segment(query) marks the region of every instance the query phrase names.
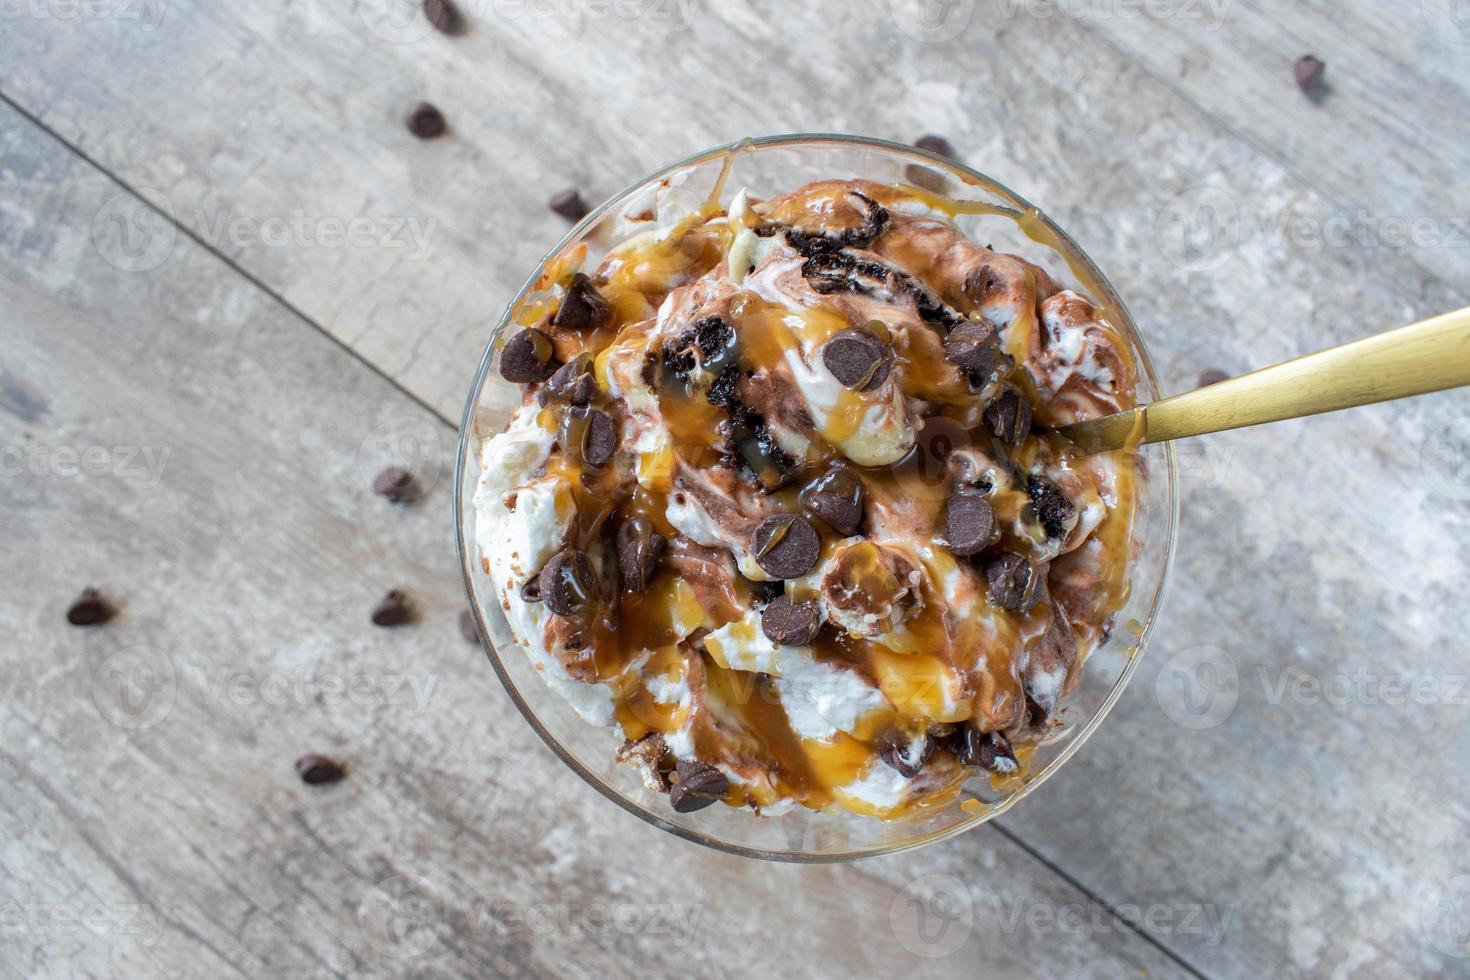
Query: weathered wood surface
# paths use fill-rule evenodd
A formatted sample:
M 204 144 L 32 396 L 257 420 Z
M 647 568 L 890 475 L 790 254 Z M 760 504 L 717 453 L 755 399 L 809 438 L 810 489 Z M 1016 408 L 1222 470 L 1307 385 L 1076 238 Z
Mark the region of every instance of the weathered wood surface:
M 750 133 L 830 128 L 906 138 L 926 129 L 947 133 L 971 161 L 1051 210 L 1111 274 L 1151 338 L 1170 387 L 1185 387 L 1203 367 L 1235 372 L 1463 304 L 1470 249 L 1455 246 L 1453 218 L 1466 212 L 1466 46 L 1451 46 L 1425 16 L 1450 11 L 1450 3 L 1300 5 L 1282 10 L 1232 3 L 1213 29 L 1183 17 L 1036 16 L 1011 4 L 977 2 L 968 28 L 945 40 L 906 13 L 906 4 L 865 3 L 828 30 L 829 10 L 699 5 L 688 29 L 653 16 L 638 21 L 509 17 L 469 4 L 470 31 L 382 38 L 355 9 L 170 4 L 155 28 L 115 16 L 79 22 L 28 15 L 0 32 L 0 93 L 129 185 L 163 195 L 180 222 L 440 413 L 455 415 L 487 327 L 543 248 L 562 231 L 546 194 L 567 182 L 606 194 L 672 156 Z M 1175 586 L 1158 635 L 1131 691 L 1094 744 L 1004 823 L 1004 831 L 1086 890 L 1079 901 L 1167 911 L 1140 927 L 1149 939 L 1209 976 L 1466 973 L 1436 900 L 1470 867 L 1466 694 L 1461 600 L 1470 541 L 1462 393 L 1181 446 L 1186 511 Z M 318 731 L 371 763 L 381 798 L 334 813 L 334 854 L 352 832 L 360 869 L 379 854 L 394 867 L 459 884 L 470 860 L 518 883 L 513 902 L 580 879 L 750 910 L 707 954 L 747 932 L 809 916 L 806 941 L 843 949 L 842 931 L 881 936 L 881 950 L 847 950 L 845 969 L 902 966 L 905 952 L 885 925 L 889 900 L 921 870 L 948 870 L 988 890 L 975 891 L 977 935 L 957 954 L 923 962 L 934 972 L 1023 969 L 1001 949 L 1022 949 L 1035 972 L 1066 975 L 1087 955 L 1149 957 L 1115 927 L 997 921 L 988 888 L 1019 874 L 1037 903 L 1075 894 L 991 833 L 854 871 L 748 868 L 658 840 L 550 766 L 514 718 L 496 718 L 474 754 L 426 767 L 466 719 L 511 710 L 476 662 L 444 660 L 454 695 L 387 733 L 339 715 L 251 714 L 274 743 L 201 754 L 190 735 L 209 718 L 158 732 L 148 771 L 174 781 L 189 767 L 179 757 L 242 775 L 267 862 L 288 825 L 269 804 L 287 800 L 318 835 L 319 806 L 261 760 L 297 752 Z M 183 238 L 153 272 L 120 277 L 85 253 L 90 212 L 83 205 L 59 256 L 28 248 L 63 208 L 53 199 L 0 204 L 8 255 L 36 303 L 59 291 L 73 320 L 78 308 L 134 318 L 131 351 L 169 350 L 190 396 L 273 363 L 297 380 L 241 384 L 215 455 L 214 480 L 228 477 L 227 437 L 256 441 L 248 460 L 332 445 L 327 437 L 290 436 L 309 418 L 355 410 L 312 402 L 323 378 L 361 372 L 373 412 L 398 397 L 343 357 L 331 373 L 299 370 L 271 345 L 311 328 L 278 312 L 223 316 L 210 288 L 271 309 L 221 266 L 202 287 L 186 260 L 208 264 Z M 334 586 L 295 535 L 268 551 L 275 514 L 263 477 L 210 505 L 245 527 L 233 541 L 271 588 L 228 579 L 242 657 L 274 656 L 304 631 L 331 650 L 382 586 L 344 568 Z M 301 216 L 433 222 L 426 246 L 258 242 L 247 232 Z M 90 559 L 60 519 L 20 536 L 45 572 L 50 616 L 27 613 L 21 648 L 56 649 L 57 605 Z M 339 441 L 335 470 L 319 459 L 270 471 L 308 499 L 348 496 L 334 532 L 321 532 L 324 554 L 373 511 L 345 459 L 371 427 Z M 156 508 L 119 507 L 116 487 L 90 488 L 66 512 L 96 517 L 125 565 L 137 540 L 165 541 L 189 484 Z M 548 970 L 564 954 L 625 965 L 645 948 L 622 938 L 522 934 L 498 954 L 503 965 Z M 378 561 L 414 555 L 442 609 L 444 647 L 454 592 L 440 510 L 429 499 L 419 534 L 385 538 Z M 86 387 L 88 412 L 115 416 L 144 395 L 157 415 L 182 396 L 147 376 L 148 355 Z M 216 566 L 207 513 L 158 591 L 186 609 L 183 583 Z M 345 899 L 341 878 L 313 883 L 326 896 L 314 914 L 281 916 L 351 939 L 357 894 Z M 468 820 L 464 785 L 531 778 L 544 807 L 498 790 L 495 821 Z M 1331 61 L 1332 92 L 1319 106 L 1298 95 L 1288 76 L 1296 45 Z M 452 136 L 429 146 L 411 140 L 397 117 L 418 97 L 443 105 Z M 215 813 L 182 810 L 168 825 L 217 862 Z M 542 876 L 519 861 L 532 838 L 504 837 L 508 827 L 561 828 Z M 217 320 L 228 340 L 184 341 L 159 325 L 171 317 Z M 8 840 L 6 868 L 49 882 L 35 855 L 64 849 Z M 88 834 L 113 797 L 54 794 Z M 1382 247 L 1385 219 L 1426 220 L 1418 245 Z M 12 682 L 41 719 L 62 711 L 24 672 Z M 10 739 L 50 768 L 66 761 L 23 725 Z M 681 892 L 647 868 L 713 877 L 707 889 Z M 383 842 L 412 842 L 424 863 L 406 869 Z M 279 904 L 293 893 L 265 871 L 254 884 Z M 1228 924 L 1223 934 L 1183 919 L 1203 908 Z M 27 173 L 27 153 L 6 154 L 0 174 Z M 171 939 L 178 963 L 198 968 L 187 939 Z M 73 374 L 45 389 L 82 398 Z M 496 893 L 477 878 L 448 897 Z M 343 973 L 386 961 L 332 961 Z M 114 295 L 126 284 L 139 291 L 129 306 Z

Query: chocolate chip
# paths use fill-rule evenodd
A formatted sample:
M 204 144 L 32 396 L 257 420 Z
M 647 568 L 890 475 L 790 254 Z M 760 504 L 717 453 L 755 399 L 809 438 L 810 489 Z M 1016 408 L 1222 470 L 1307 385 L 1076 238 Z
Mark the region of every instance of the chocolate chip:
M 540 577 L 539 574 L 528 579 L 522 586 L 519 592 L 520 596 L 524 601 L 532 603 L 541 602 L 543 598 L 540 585 Z
M 698 761 L 682 760 L 677 763 L 672 777 L 669 795 L 672 808 L 679 813 L 695 812 L 720 801 L 728 791 L 729 785 L 727 777 L 713 766 Z
M 1015 612 L 1030 609 L 1040 599 L 1042 576 L 1035 564 L 1023 556 L 1012 553 L 1005 553 L 989 563 L 985 570 L 990 601 L 1003 609 Z
M 458 10 L 450 0 L 425 0 L 423 5 L 426 17 L 434 28 L 443 33 L 452 35 L 458 33 L 462 27 L 462 23 Z
M 993 267 L 987 263 L 976 267 L 967 278 L 963 290 L 965 295 L 977 306 L 982 306 L 996 292 L 1004 289 L 1005 281 L 1001 275 L 997 273 Z
M 945 342 L 945 358 L 956 366 L 966 378 L 969 389 L 973 392 L 979 392 L 997 379 L 1005 359 L 995 327 L 987 321 L 978 322 L 965 321 L 951 330 Z
M 406 122 L 409 129 L 416 137 L 426 140 L 439 137 L 447 130 L 447 122 L 439 109 L 430 103 L 424 102 L 415 107 L 408 117 Z
M 554 374 L 558 367 L 551 338 L 539 330 L 528 328 L 517 333 L 507 342 L 500 355 L 499 370 L 504 379 L 513 383 L 522 384 L 544 381 Z
M 1032 417 L 1031 404 L 1024 394 L 1015 386 L 1009 386 L 985 409 L 984 420 L 994 435 L 1007 445 L 1016 445 L 1023 441 L 1030 432 Z
M 388 592 L 372 611 L 371 618 L 373 624 L 382 627 L 396 627 L 411 623 L 413 616 L 406 596 L 402 591 L 394 589 Z
M 1200 373 L 1197 380 L 1197 387 L 1204 387 L 1215 384 L 1228 379 L 1229 375 L 1224 371 L 1217 369 L 1208 369 Z
M 556 370 L 538 393 L 538 401 L 543 407 L 553 400 L 565 401 L 573 405 L 587 405 L 597 391 L 593 374 L 595 362 L 591 354 L 582 352 Z
M 818 635 L 821 625 L 820 612 L 816 602 L 809 600 L 793 601 L 790 596 L 782 595 L 771 601 L 762 612 L 762 629 L 766 637 L 778 645 L 798 647 L 810 644 Z
M 541 594 L 549 609 L 555 614 L 569 617 L 579 615 L 592 601 L 595 594 L 595 574 L 590 561 L 582 552 L 566 548 L 551 558 L 539 575 L 539 586 Z
M 1019 763 L 1005 735 L 1000 732 L 981 733 L 968 725 L 964 725 L 951 736 L 951 744 L 957 759 L 964 766 L 980 768 L 993 773 L 1012 774 L 1019 770 Z
M 821 356 L 824 364 L 837 380 L 850 390 L 870 391 L 881 385 L 888 376 L 891 364 L 891 350 L 887 344 L 864 330 L 848 329 L 831 338 L 822 348 Z
M 956 158 L 957 154 L 948 140 L 941 136 L 933 134 L 926 134 L 915 141 L 914 146 L 932 153 L 949 158 Z
M 582 330 L 600 327 L 610 322 L 612 318 L 612 309 L 586 274 L 576 273 L 563 298 L 561 306 L 552 321 L 553 325 L 559 328 L 574 330 Z
M 583 459 L 588 465 L 599 468 L 606 465 L 613 457 L 619 442 L 617 430 L 609 413 L 596 409 L 587 409 L 587 427 L 584 434 L 582 450 Z
M 88 587 L 84 590 L 68 609 L 66 617 L 70 624 L 76 626 L 88 626 L 101 625 L 111 619 L 115 613 L 114 609 L 100 594 L 96 589 Z
M 944 518 L 944 544 L 953 554 L 970 557 L 999 541 L 1000 533 L 994 509 L 983 493 L 972 489 L 962 489 L 955 492 L 946 502 Z
M 863 517 L 864 490 L 860 479 L 847 467 L 835 466 L 803 488 L 799 496 L 800 505 L 808 513 L 822 520 L 839 533 L 849 537 L 856 533 Z
M 373 488 L 376 493 L 393 502 L 400 503 L 411 499 L 415 496 L 413 475 L 406 470 L 396 467 L 390 467 L 379 473 L 374 480 Z
M 912 742 L 906 734 L 890 727 L 879 739 L 876 746 L 881 760 L 907 778 L 913 778 L 917 776 L 932 753 L 935 744 L 932 739 L 925 738 L 917 761 L 910 761 Z
M 635 516 L 625 521 L 619 529 L 617 539 L 617 551 L 620 571 L 624 588 L 631 593 L 644 593 L 650 584 L 666 549 L 667 540 L 655 530 L 645 517 Z
M 466 641 L 473 644 L 480 644 L 480 639 L 472 613 L 468 610 L 464 610 L 460 613 L 458 621 L 461 634 Z
M 774 577 L 788 580 L 798 578 L 808 573 L 817 563 L 821 546 L 820 538 L 809 522 L 795 514 L 784 514 L 767 518 L 756 529 L 752 537 L 751 549 L 759 566 L 768 574 Z
M 295 764 L 296 771 L 303 782 L 313 785 L 336 783 L 344 778 L 346 771 L 342 764 L 328 757 L 316 754 L 307 754 L 298 759 Z
M 570 222 L 578 222 L 589 213 L 590 209 L 577 189 L 573 188 L 562 191 L 550 199 L 549 204 L 550 209 Z
M 1034 474 L 1028 477 L 1027 491 L 1038 521 L 1051 539 L 1059 539 L 1065 537 L 1070 531 L 1070 526 L 1076 507 L 1062 492 L 1056 484 L 1043 477 Z
M 1299 87 L 1304 93 L 1313 94 L 1319 87 L 1325 74 L 1326 64 L 1316 56 L 1308 54 L 1299 58 L 1294 65 L 1294 76 Z

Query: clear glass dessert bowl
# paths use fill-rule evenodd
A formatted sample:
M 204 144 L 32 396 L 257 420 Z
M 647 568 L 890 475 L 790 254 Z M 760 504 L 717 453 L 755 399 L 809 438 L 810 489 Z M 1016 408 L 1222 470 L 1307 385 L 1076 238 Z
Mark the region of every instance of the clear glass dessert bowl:
M 483 441 L 503 430 L 522 397 L 521 387 L 506 381 L 491 367 L 516 314 L 535 301 L 538 281 L 572 250 L 587 247 L 589 269 L 651 214 L 668 227 L 713 199 L 726 206 L 744 188 L 752 198 L 770 198 L 815 181 L 857 179 L 913 187 L 942 201 L 966 237 L 1041 264 L 1062 284 L 1090 296 L 1129 345 L 1137 367 L 1137 398 L 1141 404 L 1161 397 L 1156 374 L 1141 336 L 1116 292 L 1084 252 L 1044 214 L 1000 184 L 956 162 L 905 145 L 844 135 L 796 135 L 747 140 L 702 152 L 643 179 L 589 214 L 541 262 L 492 332 L 465 406 L 456 463 L 455 515 L 459 556 L 471 607 L 491 663 L 518 709 L 562 761 L 611 801 L 648 822 L 688 840 L 749 857 L 791 861 L 835 861 L 898 851 L 943 839 L 983 823 L 1011 808 L 1064 764 L 1098 728 L 1133 676 L 1161 605 L 1171 563 L 1177 523 L 1177 488 L 1173 450 L 1167 445 L 1141 447 L 1130 592 L 1107 637 L 1080 668 L 1080 678 L 1021 775 L 1002 777 L 976 771 L 953 802 L 887 821 L 838 808 L 816 811 L 797 806 L 777 815 L 761 816 L 750 809 L 716 805 L 690 813 L 674 812 L 667 797 L 649 788 L 636 767 L 616 761 L 622 733 L 587 723 L 545 681 L 514 639 L 477 548 L 474 500 Z

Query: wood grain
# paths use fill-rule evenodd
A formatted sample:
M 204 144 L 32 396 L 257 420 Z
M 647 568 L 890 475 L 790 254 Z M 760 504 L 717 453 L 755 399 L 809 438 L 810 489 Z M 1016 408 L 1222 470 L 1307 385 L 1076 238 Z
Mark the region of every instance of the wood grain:
M 1353 231 L 1353 216 L 1446 218 L 1465 211 L 1464 60 L 1457 47 L 1428 48 L 1416 4 L 1233 5 L 1214 32 L 1175 19 L 1008 15 L 998 2 L 977 4 L 968 29 L 937 43 L 886 3 L 857 4 L 834 30 L 829 10 L 751 2 L 699 6 L 692 21 L 509 17 L 475 6 L 465 36 L 384 40 L 353 7 L 172 4 L 154 31 L 120 20 L 14 19 L 0 35 L 0 93 L 133 186 L 162 193 L 178 220 L 417 397 L 452 417 L 498 310 L 563 226 L 542 201 L 566 183 L 601 197 L 681 153 L 751 133 L 830 128 L 905 139 L 931 129 L 948 134 L 966 158 L 1048 209 L 1107 270 L 1149 335 L 1167 388 L 1187 388 L 1206 367 L 1238 373 L 1466 304 L 1465 253 L 1446 244 L 1388 249 Z M 1470 514 L 1463 479 L 1469 398 L 1459 392 L 1181 445 L 1185 519 L 1175 586 L 1149 657 L 1109 725 L 1053 782 L 1004 821 L 1006 831 L 1111 906 L 1173 910 L 1178 919 L 1142 927 L 1156 941 L 1206 976 L 1389 976 L 1466 971 L 1432 939 L 1423 917 L 1440 884 L 1468 871 L 1464 637 Z M 153 311 L 169 278 L 173 303 L 227 288 L 255 295 L 220 270 L 212 287 L 193 282 L 199 249 L 184 239 L 120 310 L 141 320 L 118 346 L 128 371 L 168 363 L 214 365 L 216 386 L 269 364 L 301 387 L 286 397 L 264 377 L 238 397 L 214 447 L 238 434 L 280 454 L 269 426 L 301 427 L 301 400 L 338 374 L 297 370 L 268 347 L 304 324 L 267 333 L 220 298 L 207 303 L 216 340 L 177 339 Z M 28 266 L 32 294 L 108 309 L 116 285 L 65 265 L 84 251 L 94 209 L 51 214 L 69 201 L 0 207 L 14 241 L 59 234 L 62 244 Z M 724 866 L 722 889 L 781 908 L 794 891 L 827 926 L 852 915 L 846 874 Z M 326 247 L 289 234 L 279 245 L 228 232 L 230 218 L 256 229 L 306 219 L 434 222 L 427 246 Z M 980 834 L 911 859 L 860 866 L 893 896 L 906 868 L 962 868 L 965 880 L 996 881 L 979 848 L 1017 856 L 1013 845 Z M 140 512 L 110 487 L 86 500 L 121 543 L 164 533 L 175 508 Z M 1333 92 L 1320 104 L 1305 102 L 1289 80 L 1290 59 L 1321 37 Z M 561 859 L 591 874 L 609 843 L 593 799 Z M 637 888 L 688 852 L 642 837 L 616 879 Z M 444 106 L 453 132 L 434 145 L 413 141 L 399 119 L 422 96 Z M 394 806 L 357 831 L 435 846 L 434 818 L 401 815 Z M 472 852 L 533 893 L 557 883 L 516 862 L 519 838 Z M 168 413 L 174 403 L 144 382 L 116 393 L 98 365 L 87 396 Z M 32 531 L 30 547 L 70 572 L 52 583 L 64 592 L 86 566 L 59 531 Z M 1061 928 L 1022 924 L 997 945 L 1039 950 L 1078 939 Z M 240 617 L 262 631 L 282 612 L 267 589 L 239 601 Z M 472 672 L 475 694 L 434 714 L 509 704 Z M 441 521 L 430 536 L 396 542 L 448 566 Z M 1228 925 L 1223 934 L 1182 926 L 1183 909 L 1213 908 Z M 306 497 L 342 492 L 352 479 L 345 468 L 312 477 Z M 240 490 L 259 525 L 276 522 L 265 485 Z M 509 717 L 495 731 L 525 754 L 541 752 Z M 188 367 L 175 396 L 200 405 L 202 368 Z M 923 965 L 943 972 L 979 956 L 979 936 L 960 955 Z M 359 532 L 361 513 L 345 509 L 328 540 Z M 2 159 L 6 180 L 35 168 L 16 150 Z M 519 793 L 499 802 L 507 822 L 528 819 Z M 447 729 L 426 729 L 416 749 L 442 748 Z M 504 962 L 542 964 L 523 941 Z M 262 560 L 251 566 L 278 587 L 289 580 Z M 1420 683 L 1420 696 L 1394 697 L 1395 683 Z M 907 966 L 892 954 L 858 967 Z M 414 752 L 381 746 L 402 767 Z M 39 716 L 51 703 L 25 686 Z M 315 573 L 324 559 L 290 552 Z M 1290 29 L 1262 44 L 1272 22 Z
M 9 188 L 0 233 L 0 304 L 5 312 L 0 437 L 10 471 L 0 512 L 8 568 L 26 570 L 20 600 L 0 603 L 0 865 L 4 872 L 0 967 L 13 976 L 704 976 L 738 965 L 765 976 L 1178 976 L 1186 972 L 1042 862 L 994 828 L 913 856 L 841 867 L 765 866 L 688 845 L 615 810 L 556 761 L 524 723 L 456 623 L 463 596 L 447 539 L 448 477 L 433 467 L 451 458 L 453 432 L 193 242 L 178 240 L 165 268 L 128 273 L 108 264 L 88 227 L 118 187 L 8 109 L 0 113 L 0 154 Z M 417 469 L 432 485 L 424 498 L 399 508 L 370 493 L 373 445 L 401 418 L 431 426 Z M 89 631 L 65 625 L 66 603 L 87 582 L 103 589 L 121 608 L 117 620 Z M 391 587 L 410 591 L 420 622 L 394 631 L 370 626 L 367 611 Z M 291 765 L 306 750 L 342 758 L 350 773 L 339 786 L 302 786 Z M 1035 933 L 1024 922 L 1073 910 L 1084 927 Z M 150 450 L 155 467 L 121 461 L 130 447 Z

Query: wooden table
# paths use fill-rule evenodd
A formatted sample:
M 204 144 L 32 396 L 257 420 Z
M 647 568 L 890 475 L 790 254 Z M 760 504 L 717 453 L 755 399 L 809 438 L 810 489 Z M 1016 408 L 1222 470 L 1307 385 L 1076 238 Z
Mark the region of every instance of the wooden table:
M 0 970 L 14 976 L 582 976 L 1349 977 L 1470 975 L 1470 658 L 1470 418 L 1470 394 L 1453 393 L 1182 444 L 1183 524 L 1172 598 L 1138 677 L 1103 731 L 1057 778 L 1003 819 L 940 847 L 841 867 L 770 866 L 711 852 L 664 835 L 602 801 L 541 746 L 455 623 L 463 604 L 448 520 L 455 421 L 491 324 L 537 257 L 566 227 L 543 203 L 565 185 L 600 198 L 675 156 L 745 135 L 806 130 L 948 136 L 966 159 L 1048 209 L 1110 273 L 1146 331 L 1169 389 L 1187 389 L 1206 368 L 1238 372 L 1459 306 L 1470 300 L 1470 18 L 1454 0 L 1073 0 L 689 1 L 461 0 L 465 30 L 446 37 L 391 0 L 224 4 L 185 0 L 15 0 L 0 5 L 0 534 L 6 573 L 0 613 Z M 369 489 L 385 443 L 406 447 L 429 492 L 409 506 L 390 506 Z M 86 584 L 114 596 L 121 613 L 100 629 L 68 627 L 64 610 Z M 374 629 L 367 612 L 393 587 L 409 590 L 421 616 L 412 628 Z M 351 768 L 338 786 L 305 787 L 292 770 L 303 751 L 331 752 Z M 421 143 L 401 122 L 422 98 L 443 107 L 449 134 Z M 1326 92 L 1310 100 L 1292 82 L 1292 62 L 1309 49 L 1328 61 Z

